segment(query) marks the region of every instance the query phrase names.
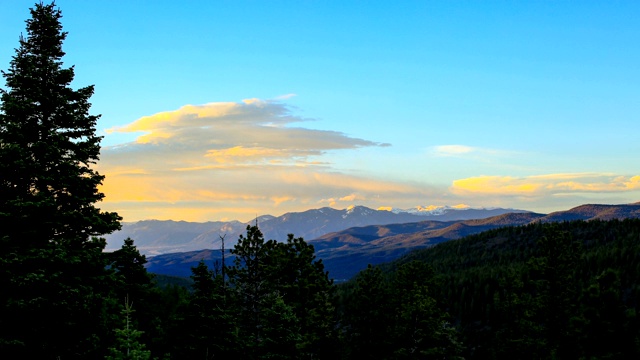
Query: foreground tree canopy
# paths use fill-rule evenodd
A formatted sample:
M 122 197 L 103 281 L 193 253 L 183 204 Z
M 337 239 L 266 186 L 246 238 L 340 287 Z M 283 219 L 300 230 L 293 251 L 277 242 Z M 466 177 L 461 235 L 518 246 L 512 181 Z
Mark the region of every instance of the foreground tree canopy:
M 102 254 L 105 244 L 104 240 L 96 237 L 120 228 L 118 214 L 99 211 L 95 204 L 105 196 L 97 190 L 104 177 L 90 167 L 98 160 L 100 138 L 94 133 L 98 116 L 89 114 L 93 85 L 75 90 L 69 87 L 74 78 L 74 68 L 64 68 L 62 44 L 66 36 L 60 23 L 61 13 L 53 4 L 46 5 L 39 3 L 31 11 L 31 18 L 26 21 L 26 37 L 21 37 L 8 71 L 2 72 L 7 87 L 1 90 L 0 121 L 0 279 L 2 309 L 0 347 L 22 349 L 23 356 L 43 354 L 63 356 L 69 354 L 89 354 L 97 347 L 99 330 L 96 326 L 102 307 L 107 276 Z

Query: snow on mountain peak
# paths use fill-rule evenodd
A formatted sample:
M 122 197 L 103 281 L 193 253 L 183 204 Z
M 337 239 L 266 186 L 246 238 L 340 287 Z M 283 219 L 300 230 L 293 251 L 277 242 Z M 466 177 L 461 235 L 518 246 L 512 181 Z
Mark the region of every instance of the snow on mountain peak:
M 397 214 L 406 213 L 416 215 L 428 216 L 441 215 L 445 214 L 450 211 L 475 209 L 478 210 L 491 210 L 496 208 L 480 207 L 474 207 L 464 204 L 458 204 L 456 205 L 436 205 L 416 206 L 412 208 L 406 209 L 395 208 L 389 207 L 380 207 L 376 210 L 383 211 L 390 211 Z
M 345 209 L 345 213 L 341 216 L 346 219 L 349 215 L 356 214 L 358 214 L 362 216 L 366 216 L 371 214 L 374 210 L 368 208 L 363 206 L 350 205 L 350 206 Z

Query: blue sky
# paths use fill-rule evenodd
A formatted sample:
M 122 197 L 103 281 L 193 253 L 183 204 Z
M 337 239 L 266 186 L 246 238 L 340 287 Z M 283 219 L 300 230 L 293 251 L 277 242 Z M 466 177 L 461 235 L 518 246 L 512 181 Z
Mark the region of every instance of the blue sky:
M 230 219 L 248 220 L 258 214 L 279 214 L 324 206 L 343 208 L 353 204 L 403 208 L 434 205 L 500 206 L 548 212 L 588 203 L 628 203 L 640 201 L 640 110 L 639 2 L 541 1 L 186 1 L 58 1 L 67 32 L 65 64 L 76 66 L 75 87 L 95 84 L 92 113 L 103 114 L 97 128 L 104 137 L 99 171 L 107 176 L 103 189 L 107 196 L 101 207 L 121 213 L 126 222 L 149 218 L 200 221 Z M 7 69 L 33 2 L 17 0 L 0 3 L 0 68 Z

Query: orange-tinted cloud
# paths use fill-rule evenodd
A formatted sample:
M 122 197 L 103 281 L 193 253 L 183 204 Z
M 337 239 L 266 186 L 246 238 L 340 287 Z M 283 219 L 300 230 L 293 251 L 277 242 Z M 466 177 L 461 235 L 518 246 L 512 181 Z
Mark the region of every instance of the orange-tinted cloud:
M 632 191 L 640 189 L 640 176 L 617 176 L 609 174 L 577 173 L 573 174 L 553 174 L 523 177 L 497 176 L 481 176 L 455 180 L 450 188 L 453 193 L 458 195 L 505 196 L 540 197 L 571 193 L 603 193 Z
M 275 214 L 312 208 L 328 198 L 331 205 L 347 206 L 353 203 L 374 206 L 385 199 L 413 199 L 425 196 L 430 191 L 417 186 L 344 174 L 334 170 L 329 152 L 334 156 L 337 151 L 354 150 L 363 147 L 386 145 L 345 135 L 339 132 L 309 129 L 291 126 L 306 120 L 291 113 L 290 109 L 281 102 L 252 99 L 237 103 L 212 103 L 198 106 L 188 105 L 176 110 L 144 117 L 124 126 L 110 129 L 111 137 L 121 132 L 140 133 L 136 141 L 103 149 L 97 169 L 107 177 L 101 189 L 106 195 L 103 207 L 111 211 L 117 211 L 128 221 L 151 218 L 167 218 L 199 221 L 250 215 L 245 221 L 256 215 L 271 213 Z M 218 209 L 226 209 L 223 217 Z

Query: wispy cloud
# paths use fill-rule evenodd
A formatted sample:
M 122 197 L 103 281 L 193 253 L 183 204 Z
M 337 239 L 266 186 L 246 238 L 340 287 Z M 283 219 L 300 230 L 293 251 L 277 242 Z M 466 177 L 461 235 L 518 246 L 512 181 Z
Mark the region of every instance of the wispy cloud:
M 495 157 L 500 156 L 502 157 L 514 154 L 504 150 L 477 147 L 455 144 L 450 145 L 442 145 L 434 146 L 429 149 L 430 156 L 439 157 L 447 157 L 468 158 L 475 159 L 485 157 Z
M 508 196 L 531 197 L 545 197 L 575 193 L 606 193 L 636 191 L 640 189 L 640 176 L 621 176 L 603 173 L 568 173 L 566 174 L 550 174 L 522 177 L 500 176 L 481 176 L 455 180 L 450 189 L 453 194 L 464 196 Z
M 359 202 L 367 202 L 378 195 L 371 196 L 371 193 L 369 198 L 361 194 L 353 193 L 351 194 L 336 198 L 335 197 L 327 198 L 320 199 L 317 203 L 323 206 L 327 205 L 333 207 L 340 206 L 345 207 L 353 204 Z
M 477 151 L 477 148 L 472 147 L 463 145 L 442 145 L 438 146 L 434 146 L 432 149 L 432 153 L 437 156 L 458 156 L 462 154 L 468 154 Z

